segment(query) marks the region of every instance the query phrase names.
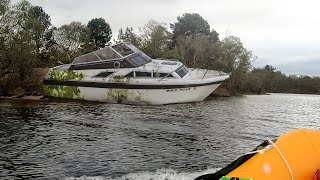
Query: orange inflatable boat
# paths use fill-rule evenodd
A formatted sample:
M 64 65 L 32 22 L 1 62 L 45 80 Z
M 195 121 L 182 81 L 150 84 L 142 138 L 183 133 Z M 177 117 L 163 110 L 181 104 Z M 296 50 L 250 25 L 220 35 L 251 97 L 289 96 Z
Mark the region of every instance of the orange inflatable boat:
M 317 180 L 317 170 L 320 169 L 320 131 L 313 130 L 296 129 L 298 130 L 292 130 L 281 136 L 275 141 L 267 140 L 251 152 L 242 156 L 221 170 L 213 174 L 209 174 L 198 177 L 196 180 L 209 180 L 236 179 L 236 178 L 245 180 L 249 179 L 256 180 Z

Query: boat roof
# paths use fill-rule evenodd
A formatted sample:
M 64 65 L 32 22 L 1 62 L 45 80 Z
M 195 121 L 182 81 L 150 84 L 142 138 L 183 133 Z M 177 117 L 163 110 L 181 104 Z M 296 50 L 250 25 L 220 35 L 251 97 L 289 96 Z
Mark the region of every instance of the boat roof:
M 127 57 L 136 54 L 142 55 L 148 62 L 152 62 L 152 59 L 130 43 L 126 42 L 121 42 L 123 43 L 119 43 L 112 46 L 108 46 L 104 48 L 100 49 L 96 51 L 85 54 L 74 59 L 75 60 L 71 63 L 74 64 L 80 64 L 96 62 L 102 61 L 106 61 L 123 60 Z

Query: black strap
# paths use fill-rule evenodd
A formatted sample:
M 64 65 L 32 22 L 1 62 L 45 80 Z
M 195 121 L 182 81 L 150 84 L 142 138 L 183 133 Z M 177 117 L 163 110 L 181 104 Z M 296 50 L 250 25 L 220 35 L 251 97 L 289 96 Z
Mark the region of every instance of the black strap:
M 248 160 L 256 154 L 248 154 L 243 156 L 242 156 L 225 167 L 218 171 L 216 173 L 203 175 L 196 178 L 195 180 L 219 180 L 221 177 L 226 175 L 235 169 Z M 269 143 L 268 141 L 267 141 L 265 141 L 262 143 L 253 150 L 254 151 L 256 151 L 260 146 L 265 147 L 270 144 Z M 277 140 L 273 140 L 274 142 Z

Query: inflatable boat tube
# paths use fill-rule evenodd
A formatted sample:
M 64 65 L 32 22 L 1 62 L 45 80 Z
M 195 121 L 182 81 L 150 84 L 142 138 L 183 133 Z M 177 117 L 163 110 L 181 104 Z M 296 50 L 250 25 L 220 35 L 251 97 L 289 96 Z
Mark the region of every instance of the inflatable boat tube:
M 246 179 L 259 180 L 310 180 L 314 179 L 315 174 L 320 167 L 320 131 L 314 130 L 296 129 L 298 130 L 292 130 L 281 136 L 275 141 L 266 141 L 256 148 L 254 150 L 252 154 L 244 155 L 224 168 L 213 174 L 209 174 L 198 177 L 196 180 L 219 180 L 228 177 L 232 178 L 235 177 Z

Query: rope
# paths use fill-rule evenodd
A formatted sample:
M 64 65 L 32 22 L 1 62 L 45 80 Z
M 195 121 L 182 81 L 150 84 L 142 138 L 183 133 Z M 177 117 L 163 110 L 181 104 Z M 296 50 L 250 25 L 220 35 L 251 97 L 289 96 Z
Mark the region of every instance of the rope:
M 262 154 L 267 151 L 271 149 L 273 147 L 275 147 L 281 157 L 285 163 L 290 174 L 291 178 L 291 180 L 294 180 L 294 177 L 291 169 L 289 165 L 289 164 L 284 156 L 278 147 L 273 141 L 269 140 L 268 141 L 269 145 L 260 150 L 252 151 L 241 155 L 235 158 L 237 159 L 241 157 L 246 155 L 255 154 L 257 153 Z
M 275 147 L 285 163 L 290 174 L 292 180 L 294 180 L 294 177 L 291 169 L 289 165 L 289 164 L 284 156 L 280 150 L 274 142 L 270 140 L 267 141 L 271 144 L 272 144 L 273 147 Z
M 256 154 L 257 153 L 262 154 L 267 151 L 271 149 L 272 146 L 270 145 L 267 146 L 263 148 L 264 149 L 249 152 L 236 157 L 235 159 L 237 159 L 243 156 L 252 154 Z

